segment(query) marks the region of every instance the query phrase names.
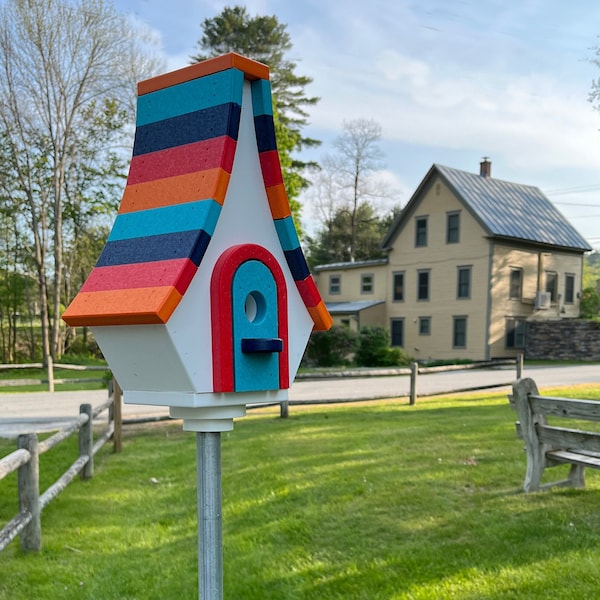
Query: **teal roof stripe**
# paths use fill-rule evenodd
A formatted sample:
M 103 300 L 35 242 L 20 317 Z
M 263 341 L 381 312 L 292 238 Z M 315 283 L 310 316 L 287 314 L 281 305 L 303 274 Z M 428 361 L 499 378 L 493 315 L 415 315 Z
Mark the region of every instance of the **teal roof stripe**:
M 271 86 L 269 81 L 260 79 L 252 82 L 251 87 L 252 94 L 253 114 L 254 116 L 267 115 L 273 115 L 272 103 Z
M 230 69 L 199 78 L 143 95 L 138 97 L 136 126 L 141 126 L 151 123 L 231 102 L 241 105 L 244 76 L 243 72 L 237 69 Z
M 212 236 L 221 211 L 221 205 L 213 199 L 179 204 L 139 211 L 119 214 L 116 219 L 107 241 L 113 241 L 168 234 L 186 231 L 201 230 Z
M 284 251 L 291 251 L 300 247 L 299 241 L 292 217 L 289 216 L 283 219 L 275 219 L 274 222 L 281 245 Z

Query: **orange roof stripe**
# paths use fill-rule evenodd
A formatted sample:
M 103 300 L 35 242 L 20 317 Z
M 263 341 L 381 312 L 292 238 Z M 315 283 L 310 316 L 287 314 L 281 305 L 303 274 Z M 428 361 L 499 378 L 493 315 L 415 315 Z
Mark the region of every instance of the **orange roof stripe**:
M 291 210 L 285 186 L 282 182 L 281 184 L 265 188 L 271 212 L 273 219 L 282 219 L 291 215 Z
M 230 174 L 223 169 L 219 167 L 202 171 L 136 184 L 131 184 L 126 186 L 119 209 L 119 213 L 125 213 L 161 207 L 172 204 L 180 204 L 208 199 L 213 199 L 222 206 L 230 178 Z
M 161 286 L 119 290 L 115 290 L 87 292 L 80 292 L 69 306 L 63 315 L 64 320 L 70 327 L 83 326 L 129 325 L 148 324 L 165 324 L 183 296 L 172 286 Z
M 269 80 L 269 67 L 261 63 L 245 57 L 236 53 L 229 53 L 221 56 L 205 60 L 183 68 L 142 81 L 138 83 L 138 92 L 139 96 L 218 72 L 233 68 L 238 69 L 244 73 L 246 79 L 252 80 L 261 79 Z
M 314 330 L 319 331 L 327 331 L 333 326 L 333 320 L 323 301 L 321 301 L 317 306 L 313 307 L 308 306 L 307 309 L 314 323 Z

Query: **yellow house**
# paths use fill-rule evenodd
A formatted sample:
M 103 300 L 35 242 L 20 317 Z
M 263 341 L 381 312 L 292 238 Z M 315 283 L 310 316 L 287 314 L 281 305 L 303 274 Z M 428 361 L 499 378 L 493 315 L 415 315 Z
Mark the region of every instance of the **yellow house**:
M 522 353 L 525 341 L 525 324 L 528 319 L 561 319 L 578 317 L 584 253 L 592 248 L 538 188 L 491 178 L 491 163 L 484 158 L 478 175 L 434 164 L 388 232 L 382 244 L 388 258 L 368 261 L 322 265 L 315 268 L 317 286 L 335 322 L 355 328 L 376 324 L 389 329 L 392 345 L 402 347 L 417 360 L 440 359 L 488 360 Z

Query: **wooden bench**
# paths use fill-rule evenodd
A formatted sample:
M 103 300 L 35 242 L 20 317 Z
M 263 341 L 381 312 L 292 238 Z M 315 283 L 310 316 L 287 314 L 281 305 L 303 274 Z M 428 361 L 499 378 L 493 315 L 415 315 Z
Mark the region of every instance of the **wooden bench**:
M 552 426 L 548 424 L 547 417 L 552 416 L 567 419 L 600 422 L 600 401 L 545 396 L 541 396 L 535 383 L 530 377 L 516 380 L 513 386 L 513 392 L 509 399 L 519 418 L 516 424 L 519 437 L 524 440 L 527 457 L 526 473 L 523 487 L 525 492 L 537 491 L 555 486 L 585 487 L 585 466 L 600 469 L 600 432 L 597 433 L 574 428 Z M 544 469 L 562 464 L 571 464 L 567 479 L 541 485 L 541 481 Z

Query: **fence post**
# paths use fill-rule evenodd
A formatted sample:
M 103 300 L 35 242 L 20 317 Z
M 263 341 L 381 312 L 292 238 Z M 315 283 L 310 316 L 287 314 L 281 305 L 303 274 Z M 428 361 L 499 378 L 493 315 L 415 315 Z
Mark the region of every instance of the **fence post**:
M 55 391 L 54 378 L 54 369 L 52 356 L 48 354 L 47 359 L 47 376 L 49 389 L 50 393 Z
M 289 403 L 286 399 L 286 401 L 282 401 L 280 404 L 280 418 L 288 418 L 289 414 Z
M 418 369 L 419 367 L 417 362 L 413 362 L 411 365 L 410 393 L 410 398 L 409 402 L 411 406 L 416 404 L 417 391 Z
M 122 390 L 116 379 L 114 377 L 112 381 L 113 395 L 113 401 L 112 410 L 114 426 L 113 441 L 113 451 L 116 453 L 120 453 L 122 449 Z
M 89 459 L 81 471 L 81 477 L 84 479 L 88 479 L 92 477 L 94 468 L 93 459 L 93 413 L 91 404 L 80 404 L 80 414 L 87 414 L 88 418 L 86 422 L 81 425 L 79 431 L 79 456 L 87 455 Z
M 39 464 L 38 439 L 35 433 L 19 435 L 17 442 L 18 448 L 28 450 L 31 456 L 29 461 L 18 469 L 18 486 L 19 508 L 20 512 L 29 512 L 32 518 L 21 534 L 20 542 L 22 551 L 41 551 L 41 511 L 39 495 Z
M 516 379 L 520 379 L 522 378 L 523 368 L 524 358 L 523 354 L 519 354 L 516 358 Z

